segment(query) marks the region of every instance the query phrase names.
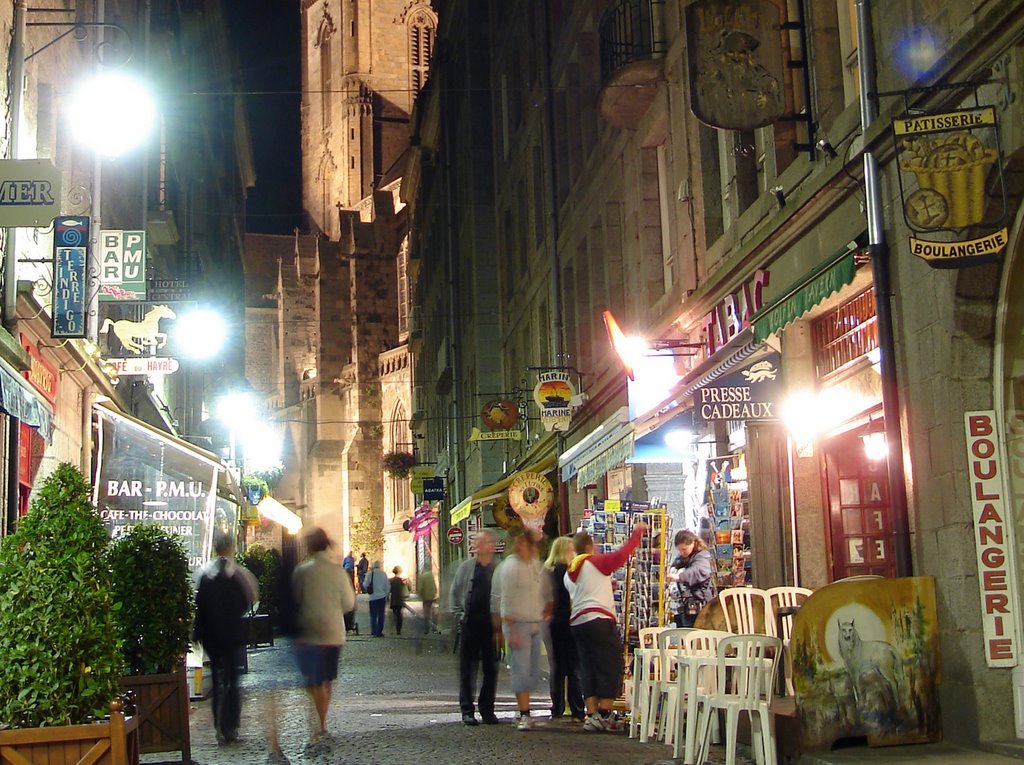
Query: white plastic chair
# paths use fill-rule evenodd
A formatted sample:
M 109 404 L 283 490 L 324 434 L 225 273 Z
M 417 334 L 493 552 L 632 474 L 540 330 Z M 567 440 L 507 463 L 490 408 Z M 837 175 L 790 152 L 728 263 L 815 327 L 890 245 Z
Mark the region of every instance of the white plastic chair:
M 651 707 L 650 701 L 655 678 L 660 677 L 660 650 L 658 646 L 658 634 L 666 628 L 662 627 L 641 628 L 638 633 L 639 645 L 634 651 L 629 737 L 634 738 L 640 735 L 641 726 L 646 725 Z
M 677 681 L 676 712 L 674 716 L 675 732 L 672 742 L 674 759 L 682 758 L 685 763 L 694 763 L 696 747 L 698 697 L 713 692 L 717 679 L 717 646 L 722 639 L 731 637 L 732 633 L 716 630 L 695 630 L 685 636 L 682 654 L 677 660 L 678 668 Z M 712 720 L 714 739 L 719 739 L 717 714 Z
M 769 597 L 765 590 L 749 587 L 726 588 L 718 593 L 724 616 L 727 631 L 736 634 L 762 634 L 774 637 L 776 631 Z M 764 621 L 763 630 L 758 628 L 757 616 L 759 611 L 763 615 Z
M 677 657 L 683 649 L 685 635 L 693 631 L 692 628 L 667 628 L 658 633 L 659 660 L 659 675 L 652 685 L 647 717 L 648 723 L 641 727 L 640 741 L 646 743 L 652 735 L 663 739 L 667 736 L 671 736 L 674 731 L 668 719 L 675 707 L 675 688 L 674 677 L 677 672 Z
M 786 694 L 790 696 L 794 695 L 792 657 L 790 650 L 790 644 L 794 620 L 794 615 L 790 614 L 780 618 L 776 614 L 781 607 L 800 607 L 813 592 L 811 589 L 794 586 L 779 586 L 766 590 L 771 605 L 773 622 L 776 627 L 776 636 L 783 641 L 784 658 L 783 671 L 785 682 Z
M 700 744 L 696 763 L 706 763 L 710 747 L 712 719 L 720 709 L 726 712 L 725 742 L 726 746 L 726 765 L 735 765 L 736 757 L 738 720 L 740 711 L 747 711 L 751 726 L 751 744 L 757 765 L 777 765 L 773 718 L 769 708 L 782 645 L 778 638 L 764 635 L 733 635 L 719 641 L 717 651 L 717 680 L 715 690 L 699 699 L 699 734 Z

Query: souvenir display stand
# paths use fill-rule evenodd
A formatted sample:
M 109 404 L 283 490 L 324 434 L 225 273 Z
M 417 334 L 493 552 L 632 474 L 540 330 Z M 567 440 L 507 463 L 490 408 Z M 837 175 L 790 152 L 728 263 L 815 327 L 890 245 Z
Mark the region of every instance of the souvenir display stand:
M 750 516 L 745 464 L 742 453 L 728 458 L 708 461 L 708 501 L 707 508 L 712 530 L 711 537 L 708 541 L 716 566 L 716 582 L 718 589 L 750 585 L 752 581 L 752 564 L 750 534 Z

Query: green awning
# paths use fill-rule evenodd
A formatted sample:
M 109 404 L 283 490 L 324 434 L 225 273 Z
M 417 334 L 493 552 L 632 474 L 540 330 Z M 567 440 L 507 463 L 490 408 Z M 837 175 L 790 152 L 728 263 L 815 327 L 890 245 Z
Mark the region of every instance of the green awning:
M 760 343 L 853 281 L 856 270 L 853 251 L 846 247 L 810 272 L 784 292 L 777 300 L 765 307 L 751 318 L 754 329 L 755 340 Z

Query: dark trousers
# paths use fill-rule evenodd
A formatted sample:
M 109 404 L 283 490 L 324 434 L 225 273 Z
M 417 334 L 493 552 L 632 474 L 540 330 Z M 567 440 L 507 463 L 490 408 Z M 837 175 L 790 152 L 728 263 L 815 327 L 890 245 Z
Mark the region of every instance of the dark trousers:
M 403 623 L 403 606 L 391 608 L 393 614 L 397 636 L 401 634 Z
M 567 701 L 572 716 L 578 718 L 585 717 L 582 689 L 579 677 L 579 660 L 575 641 L 568 626 L 552 626 L 550 630 L 551 650 L 550 692 L 552 704 L 552 717 L 560 717 L 564 715 Z
M 385 618 L 386 598 L 379 598 L 374 600 L 369 600 L 369 605 L 371 632 L 372 635 L 377 636 L 383 635 Z
M 240 722 L 241 702 L 239 687 L 239 668 L 244 660 L 245 646 L 239 646 L 214 655 L 210 654 L 212 682 L 212 706 L 215 730 L 227 739 L 236 738 Z
M 491 717 L 494 713 L 494 709 L 497 679 L 497 655 L 492 624 L 489 619 L 466 620 L 462 626 L 460 636 L 459 664 L 460 686 L 460 706 L 462 714 L 474 714 L 474 697 L 473 688 L 475 684 L 476 665 L 478 661 L 482 663 L 483 675 L 477 706 L 482 717 Z

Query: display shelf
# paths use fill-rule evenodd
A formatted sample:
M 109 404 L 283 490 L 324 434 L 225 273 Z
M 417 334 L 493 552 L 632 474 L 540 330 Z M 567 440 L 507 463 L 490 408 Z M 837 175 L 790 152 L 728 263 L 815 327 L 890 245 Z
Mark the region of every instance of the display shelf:
M 736 470 L 724 470 L 709 477 L 708 509 L 713 531 L 709 544 L 716 566 L 716 584 L 719 589 L 752 584 L 752 559 L 751 552 L 749 498 L 742 454 L 733 458 L 739 462 Z

